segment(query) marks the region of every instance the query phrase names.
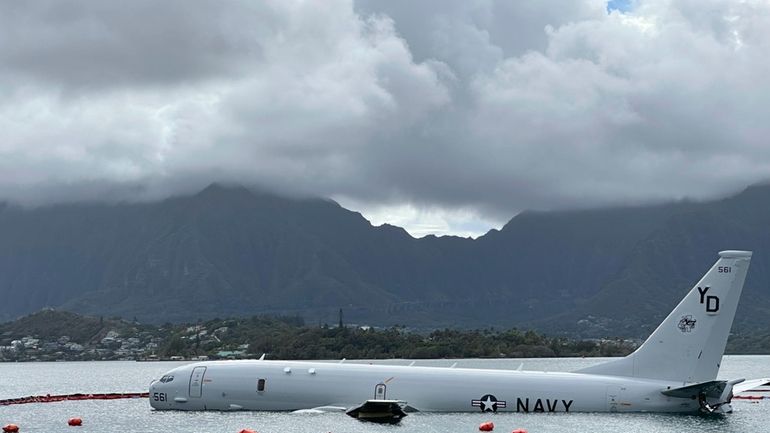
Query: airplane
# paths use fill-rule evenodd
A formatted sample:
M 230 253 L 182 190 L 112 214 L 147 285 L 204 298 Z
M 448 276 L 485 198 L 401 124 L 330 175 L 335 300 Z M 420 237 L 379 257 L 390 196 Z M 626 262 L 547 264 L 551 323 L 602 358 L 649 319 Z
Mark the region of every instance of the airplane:
M 748 251 L 721 251 L 717 261 L 640 347 L 630 355 L 572 372 L 544 372 L 463 368 L 378 365 L 300 361 L 254 360 L 205 361 L 177 367 L 151 383 L 149 391 L 150 404 L 155 410 L 216 411 L 246 410 L 253 411 L 344 411 L 358 419 L 396 423 L 409 411 L 430 412 L 705 412 L 727 413 L 732 411 L 730 404 L 733 394 L 746 389 L 739 385 L 745 379 L 723 380 L 716 379 L 752 254 Z

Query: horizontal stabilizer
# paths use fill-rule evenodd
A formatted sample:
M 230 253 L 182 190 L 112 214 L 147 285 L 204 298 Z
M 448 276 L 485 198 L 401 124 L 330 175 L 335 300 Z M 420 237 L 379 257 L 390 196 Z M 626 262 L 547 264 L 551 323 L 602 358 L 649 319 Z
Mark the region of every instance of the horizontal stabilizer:
M 712 413 L 718 411 L 722 413 L 731 412 L 732 410 L 729 404 L 733 397 L 733 391 L 736 385 L 745 381 L 745 379 L 738 379 L 727 381 L 709 381 L 678 388 L 661 391 L 665 395 L 680 398 L 697 399 L 703 412 L 708 413 Z
M 747 380 L 734 386 L 733 391 L 736 394 L 743 392 L 755 390 L 755 388 L 766 386 L 770 386 L 770 378 L 761 378 L 757 379 Z
M 702 393 L 711 398 L 719 398 L 722 394 L 727 384 L 727 381 L 709 381 L 678 388 L 662 391 L 662 394 L 673 397 L 682 398 L 697 398 L 698 395 Z

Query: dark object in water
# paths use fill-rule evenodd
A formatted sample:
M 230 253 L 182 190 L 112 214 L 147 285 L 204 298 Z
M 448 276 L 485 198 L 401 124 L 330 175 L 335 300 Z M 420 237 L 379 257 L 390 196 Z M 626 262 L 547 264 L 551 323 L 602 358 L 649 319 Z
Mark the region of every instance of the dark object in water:
M 405 403 L 397 400 L 367 400 L 362 404 L 346 411 L 348 415 L 359 420 L 371 422 L 396 424 L 407 415 L 402 406 Z

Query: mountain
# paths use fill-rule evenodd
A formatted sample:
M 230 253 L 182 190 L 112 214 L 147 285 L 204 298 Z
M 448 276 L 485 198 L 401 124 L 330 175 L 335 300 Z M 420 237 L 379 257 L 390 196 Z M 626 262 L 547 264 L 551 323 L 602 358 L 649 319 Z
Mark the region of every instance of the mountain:
M 329 200 L 284 197 L 245 188 L 213 184 L 198 194 L 151 203 L 117 204 L 62 204 L 30 209 L 7 205 L 0 207 L 0 320 L 9 320 L 48 306 L 86 314 L 118 316 L 156 323 L 185 322 L 235 315 L 275 314 L 303 316 L 308 322 L 336 323 L 341 308 L 346 321 L 378 325 L 400 324 L 418 328 L 512 326 L 588 336 L 643 336 L 651 330 L 716 259 L 721 249 L 750 249 L 756 251 L 738 314 L 738 324 L 751 332 L 770 329 L 770 254 L 770 185 L 753 186 L 732 197 L 703 203 L 681 202 L 659 205 L 573 211 L 520 213 L 500 230 L 493 230 L 478 239 L 428 236 L 417 240 L 400 228 L 388 225 L 373 227 L 367 220 Z

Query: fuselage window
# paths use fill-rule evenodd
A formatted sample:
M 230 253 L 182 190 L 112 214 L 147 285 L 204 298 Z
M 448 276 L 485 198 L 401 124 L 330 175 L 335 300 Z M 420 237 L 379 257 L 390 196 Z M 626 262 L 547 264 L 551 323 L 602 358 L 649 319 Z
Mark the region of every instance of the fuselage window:
M 266 380 L 262 378 L 259 378 L 257 382 L 257 391 L 260 392 L 264 392 Z

